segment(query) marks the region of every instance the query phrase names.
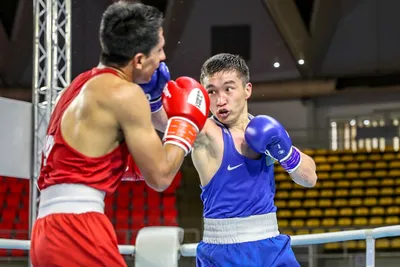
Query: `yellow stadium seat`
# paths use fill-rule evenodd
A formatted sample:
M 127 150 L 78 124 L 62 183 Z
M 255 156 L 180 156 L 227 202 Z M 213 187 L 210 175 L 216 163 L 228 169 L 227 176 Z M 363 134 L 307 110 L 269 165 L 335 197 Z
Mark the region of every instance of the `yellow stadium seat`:
M 306 222 L 306 226 L 312 228 L 319 227 L 320 225 L 320 220 L 315 218 L 311 218 L 313 219 L 308 219 Z
M 348 248 L 349 249 L 356 249 L 357 247 L 357 241 L 351 240 L 353 241 L 348 241 L 343 243 L 343 246 Z
M 285 169 L 282 169 L 284 168 L 280 165 L 275 165 L 274 169 L 275 171 L 275 173 L 281 173 L 285 174 L 287 173 Z
M 383 217 L 373 216 L 375 217 L 371 217 L 369 220 L 369 224 L 372 226 L 378 226 L 383 225 L 384 221 Z
M 322 217 L 323 215 L 323 213 L 321 209 L 311 209 L 309 212 L 309 217 Z
M 332 163 L 336 163 L 340 161 L 340 159 L 338 155 L 331 155 L 327 156 L 327 162 Z
M 357 161 L 362 162 L 367 160 L 367 156 L 364 154 L 357 154 L 355 157 L 355 161 Z
M 353 216 L 353 209 L 351 208 L 341 208 L 339 212 L 339 215 L 342 216 Z
M 400 196 L 397 196 L 395 199 L 394 204 L 399 205 L 400 205 Z
M 368 156 L 368 160 L 371 161 L 375 162 L 381 160 L 381 158 L 382 158 L 380 154 L 373 153 L 369 155 Z
M 298 209 L 293 212 L 293 217 L 299 218 L 300 217 L 307 217 L 307 211 L 304 209 Z
M 385 213 L 385 211 L 383 207 L 380 207 L 379 206 L 371 208 L 370 213 L 372 215 L 384 215 Z
M 377 199 L 374 197 L 367 197 L 369 198 L 365 198 L 364 201 L 364 205 L 367 206 L 376 206 L 377 204 Z
M 334 200 L 333 205 L 335 207 L 343 207 L 348 206 L 348 200 L 343 198 L 338 198 Z
M 319 172 L 317 173 L 318 179 L 325 180 L 330 178 L 330 176 L 328 172 Z
M 351 181 L 351 186 L 354 187 L 363 187 L 364 185 L 364 181 L 362 180 L 355 180 Z
M 349 195 L 349 191 L 346 189 L 337 189 L 335 192 L 335 197 L 347 197 Z
M 334 163 L 332 166 L 332 170 L 339 171 L 341 171 L 346 169 L 346 166 L 342 163 Z
M 290 236 L 294 235 L 294 231 L 290 229 L 284 229 L 279 231 L 283 234 L 285 234 Z
M 324 212 L 324 216 L 327 217 L 334 217 L 338 215 L 338 211 L 337 209 L 329 208 L 327 209 L 325 209 Z
M 321 191 L 320 192 L 320 197 L 325 197 L 330 198 L 328 197 L 333 197 L 334 193 L 333 195 L 333 190 L 329 189 L 325 189 Z
M 328 149 L 317 149 L 314 151 L 315 155 L 327 155 L 328 153 Z
M 389 172 L 388 176 L 390 177 L 399 178 L 400 178 L 400 170 L 396 169 L 391 169 Z
M 369 209 L 365 207 L 359 207 L 355 209 L 355 214 L 358 216 L 368 216 L 369 214 Z
M 386 169 L 388 165 L 387 162 L 383 161 L 379 161 L 375 163 L 375 169 Z
M 390 242 L 389 240 L 385 238 L 386 239 L 377 239 L 375 245 L 377 249 L 386 249 L 390 247 Z
M 400 218 L 397 216 L 388 216 L 390 217 L 386 217 L 385 220 L 385 224 L 388 225 L 396 225 L 400 224 Z
M 286 173 L 277 173 L 275 176 L 275 180 L 278 181 L 283 181 L 289 179 L 289 175 Z
M 292 212 L 291 210 L 279 209 L 277 213 L 277 217 L 280 218 L 288 218 L 292 217 Z
M 360 165 L 360 168 L 364 170 L 369 170 L 374 168 L 374 164 L 372 162 L 366 161 L 364 163 L 363 161 Z
M 291 191 L 290 196 L 290 198 L 303 198 L 304 196 L 304 190 L 293 190 L 295 191 Z
M 365 250 L 366 248 L 366 241 L 364 240 L 361 240 L 357 241 L 357 249 L 361 250 Z
M 297 200 L 289 200 L 288 205 L 289 208 L 298 208 L 302 207 L 302 205 L 301 201 Z
M 304 220 L 300 219 L 293 219 L 295 220 L 291 220 L 290 225 L 291 227 L 295 228 L 299 228 L 304 227 Z
M 325 250 L 338 250 L 342 248 L 342 244 L 338 242 L 333 242 L 335 243 L 327 243 L 323 245 L 325 246 L 323 246 Z
M 400 195 L 400 187 L 396 187 L 395 191 L 395 195 Z
M 352 155 L 350 154 L 345 155 L 341 156 L 340 161 L 343 162 L 352 162 L 354 160 Z
M 313 158 L 316 164 L 322 164 L 327 162 L 327 158 L 324 156 L 314 156 Z
M 331 165 L 329 164 L 317 164 L 317 172 L 330 171 L 331 171 Z
M 316 229 L 312 229 L 311 232 L 312 234 L 325 233 L 325 230 L 320 228 L 314 228 Z
M 365 195 L 368 196 L 375 196 L 379 195 L 379 191 L 378 188 L 377 188 L 371 187 L 373 188 L 367 188 L 365 192 Z
M 312 149 L 308 149 L 306 148 L 302 150 L 303 152 L 304 153 L 309 156 L 313 156 L 315 153 L 316 152 Z
M 353 224 L 355 226 L 363 226 L 368 224 L 368 219 L 364 217 L 356 217 L 355 219 L 354 217 Z
M 339 228 L 331 228 L 327 230 L 329 231 L 327 232 L 338 232 L 342 230 Z
M 354 207 L 358 207 L 362 205 L 362 199 L 360 198 L 351 198 L 349 202 L 349 206 Z
M 391 243 L 391 247 L 397 249 L 399 249 L 400 247 L 400 239 L 399 237 L 395 237 L 397 238 L 392 239 Z
M 382 178 L 387 176 L 388 174 L 386 170 L 376 170 L 373 175 L 374 177 L 378 178 Z
M 333 218 L 324 218 L 322 221 L 322 226 L 327 227 L 332 227 L 336 225 L 336 220 Z
M 324 188 L 334 188 L 335 186 L 335 182 L 330 180 L 326 180 L 328 181 L 324 181 L 322 182 L 321 180 L 321 187 Z
M 342 172 L 332 172 L 331 175 L 331 179 L 343 179 L 344 177 L 344 173 Z M 319 179 L 319 174 L 318 177 Z
M 358 196 L 363 196 L 364 194 L 364 190 L 361 188 L 353 188 L 352 190 L 351 188 L 350 195 L 351 196 L 353 197 Z
M 384 206 L 388 206 L 393 204 L 394 202 L 393 198 L 391 197 L 383 197 L 379 199 L 379 205 Z
M 383 187 L 385 188 L 381 188 L 380 191 L 380 195 L 384 196 L 393 195 L 394 193 L 394 192 L 393 188 L 389 187 Z
M 329 199 L 319 199 L 318 204 L 319 207 L 323 207 L 323 208 L 327 207 L 331 207 L 332 205 L 332 201 Z
M 290 189 L 292 188 L 292 184 L 294 183 L 291 182 L 283 182 L 279 184 L 279 188 L 282 189 Z
M 383 180 L 382 178 L 381 186 L 394 186 L 395 182 L 394 179 L 390 178 L 384 178 Z M 396 178 L 395 180 L 397 180 Z
M 287 220 L 283 220 L 281 219 L 278 221 L 279 227 L 284 228 L 289 226 L 289 221 Z
M 317 206 L 317 200 L 315 199 L 306 199 L 305 201 L 304 199 L 303 206 L 303 207 L 308 208 L 313 208 Z
M 298 235 L 305 235 L 310 234 L 310 230 L 306 229 L 300 229 L 295 232 L 297 236 Z
M 358 162 L 349 162 L 347 165 L 347 169 L 350 170 L 358 170 L 360 167 Z
M 372 171 L 367 171 L 363 170 L 365 171 L 361 171 L 359 175 L 360 178 L 365 179 L 372 178 L 373 176 L 373 175 Z
M 307 191 L 306 189 L 305 196 L 307 198 L 314 198 L 318 197 L 319 193 L 319 191 L 314 189 L 308 189 Z
M 387 161 L 391 161 L 395 159 L 396 158 L 394 153 L 384 153 L 382 159 L 382 160 Z
M 287 202 L 284 200 L 277 200 L 273 203 L 279 208 L 283 208 L 287 207 Z
M 285 199 L 289 198 L 289 194 L 288 191 L 286 191 L 280 190 L 282 191 L 277 191 L 275 197 L 277 199 Z
M 368 179 L 366 182 L 366 186 L 371 187 L 375 187 L 379 186 L 379 182 L 380 184 L 379 180 L 375 179 Z
M 351 225 L 352 225 L 352 219 L 350 218 L 342 217 L 338 219 L 338 225 L 342 227 L 347 227 Z
M 340 188 L 346 188 L 350 187 L 350 181 L 346 180 L 339 180 L 337 183 L 337 187 Z
M 389 163 L 389 168 L 400 168 L 400 160 L 394 160 Z
M 356 171 L 349 171 L 345 173 L 345 178 L 348 179 L 357 179 L 359 177 L 359 173 Z
M 389 215 L 399 215 L 400 213 L 400 207 L 398 206 L 391 206 L 387 208 L 387 212 L 385 212 Z

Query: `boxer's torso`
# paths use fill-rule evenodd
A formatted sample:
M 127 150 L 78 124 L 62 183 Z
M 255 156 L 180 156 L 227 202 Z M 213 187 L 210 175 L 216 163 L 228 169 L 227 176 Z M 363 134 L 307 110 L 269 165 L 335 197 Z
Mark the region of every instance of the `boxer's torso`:
M 244 140 L 244 132 L 239 130 L 231 131 L 223 125 L 217 121 L 209 120 L 207 127 L 207 136 L 202 147 L 195 147 L 195 151 L 193 155 L 193 161 L 199 173 L 202 184 L 202 192 L 201 196 L 204 206 L 204 218 L 224 218 L 243 217 L 254 215 L 263 214 L 276 211 L 273 200 L 275 192 L 275 186 L 273 172 L 273 160 L 265 155 L 261 155 L 256 153 L 249 148 Z
M 111 194 L 117 187 L 126 168 L 129 153 L 126 145 L 122 140 L 122 134 L 119 130 L 116 121 L 111 112 L 107 110 L 106 102 L 107 94 L 106 90 L 110 90 L 121 80 L 115 70 L 106 68 L 102 69 L 94 68 L 78 76 L 62 94 L 53 112 L 50 120 L 46 138 L 46 142 L 42 157 L 42 165 L 38 185 L 40 190 L 55 184 L 70 183 L 83 184 Z

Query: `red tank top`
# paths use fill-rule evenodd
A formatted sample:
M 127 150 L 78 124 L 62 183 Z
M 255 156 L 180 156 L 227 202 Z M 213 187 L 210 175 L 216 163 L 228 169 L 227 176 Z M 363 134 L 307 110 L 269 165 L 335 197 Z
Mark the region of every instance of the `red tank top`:
M 69 105 L 80 92 L 83 86 L 87 81 L 95 76 L 106 73 L 117 74 L 117 72 L 111 69 L 103 69 L 93 68 L 93 69 L 83 73 L 76 77 L 60 98 L 51 116 L 47 132 L 45 143 L 42 154 L 42 159 L 40 173 L 38 180 L 38 186 L 40 190 L 55 184 L 69 183 L 82 184 L 92 187 L 105 192 L 109 194 L 113 193 L 120 183 L 127 167 L 129 152 L 125 142 L 122 143 L 111 152 L 103 156 L 94 158 L 85 156 L 69 146 L 63 138 L 61 132 L 61 119 L 64 112 Z

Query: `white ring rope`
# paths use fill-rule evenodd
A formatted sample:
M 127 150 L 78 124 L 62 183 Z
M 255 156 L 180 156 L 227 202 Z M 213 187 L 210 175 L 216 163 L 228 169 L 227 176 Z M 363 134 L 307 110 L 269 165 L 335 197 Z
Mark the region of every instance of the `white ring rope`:
M 296 246 L 327 243 L 354 240 L 363 240 L 370 236 L 374 239 L 377 239 L 387 237 L 400 236 L 400 225 L 393 226 L 380 227 L 373 229 L 369 229 L 353 230 L 336 232 L 315 234 L 297 235 L 291 237 L 291 245 Z M 8 249 L 29 250 L 30 246 L 30 241 L 28 240 L 4 239 L 0 238 L 0 249 Z M 192 243 L 190 244 L 185 244 L 181 245 L 180 250 L 181 255 L 187 257 L 195 257 L 196 253 L 197 243 Z M 133 255 L 135 252 L 135 246 L 129 245 L 119 245 L 119 250 L 122 255 Z

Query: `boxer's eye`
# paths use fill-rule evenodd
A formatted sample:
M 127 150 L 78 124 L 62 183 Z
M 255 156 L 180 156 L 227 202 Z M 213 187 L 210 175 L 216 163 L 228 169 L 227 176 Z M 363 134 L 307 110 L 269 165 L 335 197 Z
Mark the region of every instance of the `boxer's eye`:
M 215 91 L 213 90 L 209 90 L 208 93 L 210 95 L 215 94 Z
M 233 90 L 233 88 L 231 87 L 227 87 L 226 90 L 227 91 L 229 92 Z

